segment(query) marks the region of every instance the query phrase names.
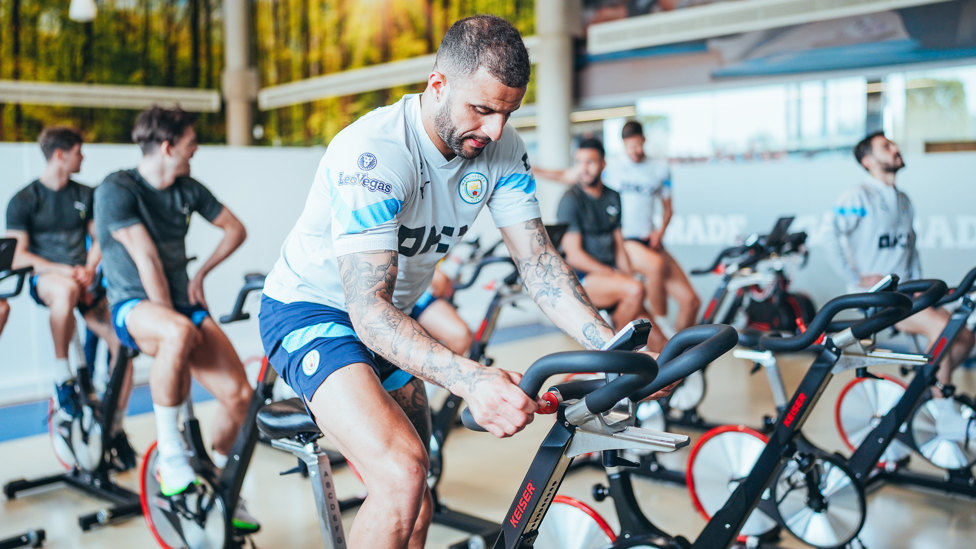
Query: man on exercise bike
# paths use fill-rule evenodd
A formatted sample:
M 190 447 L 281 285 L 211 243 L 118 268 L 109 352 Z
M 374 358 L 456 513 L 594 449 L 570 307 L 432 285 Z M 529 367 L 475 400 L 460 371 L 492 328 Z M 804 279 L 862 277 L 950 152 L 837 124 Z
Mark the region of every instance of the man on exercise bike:
M 408 314 L 432 279 L 436 264 L 464 235 L 486 203 L 534 300 L 556 324 L 590 350 L 602 347 L 614 334 L 587 299 L 576 277 L 549 242 L 534 194 L 535 186 L 524 145 L 506 119 L 522 104 L 530 71 L 528 54 L 516 28 L 499 17 L 483 15 L 457 21 L 445 34 L 424 94 L 407 96 L 356 121 L 334 138 L 320 165 L 301 216 L 283 246 L 282 255 L 267 278 L 260 315 L 261 334 L 269 361 L 301 398 L 325 435 L 360 472 L 369 493 L 347 538 L 349 548 L 423 548 L 433 507 L 427 486 L 429 421 L 424 379 L 465 398 L 477 422 L 498 437 L 511 436 L 530 422 L 537 405 L 517 385 L 519 374 L 481 365 L 455 353 L 434 340 Z
M 96 271 L 102 257 L 99 241 L 95 234 L 93 216 L 93 189 L 71 180 L 71 175 L 79 172 L 83 158 L 81 148 L 83 141 L 81 134 L 69 127 L 51 127 L 43 130 L 39 138 L 39 144 L 47 162 L 45 169 L 39 178 L 21 190 L 10 200 L 7 210 L 7 236 L 18 240 L 12 267 L 34 266 L 34 273 L 29 280 L 29 292 L 35 302 L 49 309 L 51 330 L 55 351 L 54 385 L 55 423 L 69 422 L 81 412 L 80 401 L 68 359 L 72 338 L 76 333 L 75 308 L 81 313 L 90 331 L 107 342 L 112 357 L 119 355 L 120 343 L 111 327 L 107 302 L 96 283 Z M 122 429 L 122 421 L 132 383 L 130 374 L 125 381 L 120 398 L 120 412 L 111 434 L 112 443 L 125 466 L 135 466 L 135 455 Z M 57 431 L 71 433 L 70 429 Z
M 201 184 L 190 176 L 190 160 L 197 149 L 192 115 L 180 110 L 155 107 L 139 114 L 131 136 L 144 154 L 137 168 L 111 173 L 95 191 L 95 216 L 97 232 L 103 247 L 113 324 L 122 343 L 154 357 L 149 381 L 156 421 L 159 453 L 159 478 L 163 495 L 178 505 L 179 495 L 196 488 L 195 474 L 189 462 L 179 430 L 178 413 L 189 392 L 192 374 L 216 399 L 220 406 L 213 425 L 213 463 L 222 468 L 226 463 L 252 394 L 241 360 L 227 338 L 208 313 L 203 287 L 204 277 L 242 244 L 247 235 L 242 223 Z M 187 276 L 185 238 L 194 211 L 225 233 L 210 258 L 200 268 L 192 280 Z M 234 527 L 246 531 L 257 531 L 258 524 L 239 504 L 234 517 Z
M 921 269 L 913 226 L 914 216 L 913 206 L 907 195 L 896 187 L 896 173 L 906 166 L 897 145 L 886 138 L 883 132 L 877 132 L 868 136 L 854 147 L 855 160 L 868 172 L 862 183 L 844 192 L 833 209 L 833 223 L 825 241 L 827 246 L 829 262 L 837 274 L 845 280 L 849 293 L 866 291 L 888 273 L 896 274 L 904 280 L 921 279 Z M 928 308 L 896 324 L 896 328 L 904 333 L 924 335 L 931 346 L 935 344 L 951 315 L 942 308 Z M 958 336 L 951 350 L 941 364 L 937 376 L 938 380 L 934 393 L 942 397 L 944 387 L 950 384 L 952 370 L 966 359 L 974 344 L 974 337 L 972 331 L 964 330 Z
M 651 317 L 643 305 L 645 294 L 641 283 L 634 278 L 628 255 L 624 249 L 621 228 L 621 199 L 617 192 L 604 186 L 601 175 L 606 166 L 602 142 L 593 138 L 586 138 L 581 141 L 575 153 L 575 171 L 578 175 L 578 183 L 566 192 L 559 204 L 557 214 L 558 222 L 569 226 L 561 244 L 568 264 L 575 270 L 594 305 L 599 308 L 612 310 L 610 315 L 615 327 L 622 327 L 634 319 Z M 647 347 L 659 351 L 666 342 L 658 331 L 653 331 Z

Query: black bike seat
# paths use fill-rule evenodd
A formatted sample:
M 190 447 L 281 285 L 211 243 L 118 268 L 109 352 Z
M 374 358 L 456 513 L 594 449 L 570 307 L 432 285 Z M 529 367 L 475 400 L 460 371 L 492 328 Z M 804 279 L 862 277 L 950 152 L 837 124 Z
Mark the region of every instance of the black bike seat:
M 255 281 L 259 281 L 263 282 L 267 275 L 260 273 L 249 273 L 245 275 L 245 282 L 250 283 Z
M 272 439 L 278 439 L 293 438 L 299 435 L 318 437 L 321 433 L 314 421 L 308 414 L 302 402 L 298 397 L 286 400 L 274 402 L 265 406 L 258 411 L 256 420 L 259 430 L 265 435 Z

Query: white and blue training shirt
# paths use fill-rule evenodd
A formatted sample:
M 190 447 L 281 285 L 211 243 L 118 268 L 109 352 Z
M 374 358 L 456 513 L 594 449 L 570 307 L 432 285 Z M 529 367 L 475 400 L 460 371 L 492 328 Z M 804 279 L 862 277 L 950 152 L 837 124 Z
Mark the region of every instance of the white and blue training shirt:
M 620 193 L 622 206 L 621 228 L 623 237 L 630 239 L 646 239 L 654 229 L 654 216 L 655 200 L 663 200 L 671 197 L 671 175 L 667 164 L 644 157 L 641 162 L 635 162 L 626 154 L 608 161 L 602 176 L 605 184 Z
M 405 95 L 398 103 L 370 112 L 337 134 L 330 144 L 318 168 L 303 212 L 283 245 L 280 258 L 266 279 L 264 294 L 282 303 L 312 302 L 347 311 L 337 260 L 340 255 L 369 251 L 396 250 L 399 255 L 398 272 L 393 305 L 407 314 L 430 284 L 437 264 L 464 236 L 482 208 L 487 204 L 497 228 L 505 227 L 540 217 L 534 181 L 523 141 L 509 124 L 504 127 L 500 141 L 487 143 L 479 157 L 469 160 L 457 157 L 447 161 L 425 131 L 421 116 L 420 95 Z

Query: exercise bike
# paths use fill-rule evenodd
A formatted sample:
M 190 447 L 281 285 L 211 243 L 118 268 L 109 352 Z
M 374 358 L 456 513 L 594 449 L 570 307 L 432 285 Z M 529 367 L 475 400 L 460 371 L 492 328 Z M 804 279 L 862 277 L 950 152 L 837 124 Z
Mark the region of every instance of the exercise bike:
M 611 496 L 621 525 L 620 533 L 610 536 L 591 519 L 589 532 L 603 543 L 615 548 L 651 547 L 677 549 L 727 549 L 737 542 L 756 544 L 772 540 L 774 536 L 757 537 L 770 531 L 769 524 L 782 522 L 781 510 L 798 503 L 819 515 L 830 511 L 830 519 L 850 508 L 862 511 L 842 523 L 847 540 L 827 546 L 840 546 L 854 538 L 863 523 L 864 493 L 839 458 L 807 449 L 800 430 L 834 373 L 860 367 L 866 360 L 891 359 L 891 353 L 861 353 L 858 342 L 899 321 L 911 312 L 914 302 L 907 296 L 885 287 L 886 291 L 842 296 L 830 301 L 814 318 L 806 332 L 792 337 L 761 337 L 760 348 L 781 352 L 816 351 L 817 358 L 807 372 L 785 410 L 780 415 L 767 443 L 751 449 L 752 454 L 736 454 L 750 461 L 740 466 L 735 463 L 712 470 L 689 467 L 689 488 L 699 491 L 698 503 L 704 507 L 710 519 L 695 542 L 669 534 L 654 524 L 641 512 L 634 494 L 630 469 L 620 466 L 607 468 L 608 486 L 594 486 L 594 497 L 599 501 Z M 834 316 L 845 309 L 880 309 L 868 317 L 854 323 L 832 338 L 823 336 Z M 932 304 L 941 295 L 937 283 L 922 298 Z M 666 365 L 670 357 L 662 354 L 658 361 Z M 738 432 L 736 427 L 725 427 L 731 433 Z M 710 497 L 701 497 L 707 488 Z
M 756 329 L 784 331 L 791 334 L 803 329 L 815 313 L 812 302 L 802 294 L 791 292 L 789 286 L 792 270 L 804 266 L 808 256 L 805 233 L 787 233 L 794 217 L 779 218 L 769 235 L 751 235 L 744 244 L 722 250 L 708 268 L 692 270 L 692 275 L 721 274 L 722 279 L 705 309 L 699 325 L 718 324 L 740 325 L 740 340 L 757 339 Z M 669 397 L 656 401 L 641 403 L 636 414 L 642 426 L 663 431 L 678 428 L 704 431 L 721 425 L 703 418 L 697 409 L 706 395 L 707 387 L 703 369 L 689 376 Z M 633 473 L 643 477 L 679 485 L 686 484 L 686 473 L 665 467 L 653 454 L 632 453 L 629 458 L 638 461 L 640 465 Z M 766 365 L 765 372 L 772 388 L 782 383 L 778 371 Z M 774 418 L 766 416 L 759 430 L 767 433 L 773 428 Z
M 32 480 L 19 479 L 8 482 L 4 487 L 4 493 L 8 499 L 14 499 L 20 492 L 57 483 L 63 483 L 94 498 L 109 502 L 114 505 L 79 517 L 79 526 L 84 531 L 140 516 L 142 512 L 138 494 L 116 484 L 114 477 L 115 473 L 135 468 L 137 459 L 123 432 L 113 433 L 118 415 L 124 413 L 119 405 L 123 387 L 131 373 L 130 362 L 136 353 L 123 347 L 116 357 L 112 357 L 114 364 L 104 393 L 98 397 L 92 379 L 92 369 L 85 361 L 85 355 L 76 332 L 73 337 L 78 362 L 75 375 L 75 385 L 81 410 L 76 416 L 66 421 L 56 421 L 52 400 L 49 406 L 48 424 L 51 442 L 56 456 L 67 472 Z M 103 288 L 99 282 L 93 288 Z
M 908 385 L 899 378 L 885 375 L 860 377 L 850 381 L 841 392 L 835 408 L 835 421 L 844 443 L 853 453 L 849 462 L 858 479 L 867 486 L 883 483 L 920 487 L 976 499 L 976 479 L 971 471 L 976 459 L 976 411 L 971 399 L 956 394 L 953 386 L 944 387 L 945 399 L 932 399 L 930 390 L 935 384 L 939 365 L 952 346 L 958 334 L 967 329 L 966 321 L 976 309 L 972 294 L 976 280 L 976 267 L 964 277 L 957 287 L 938 301 L 938 306 L 961 302 L 933 346 L 932 352 L 924 364 L 903 365 L 902 374 L 915 373 Z M 920 474 L 907 469 L 913 450 L 945 472 L 942 477 Z M 882 453 L 876 446 L 885 444 Z
M 11 269 L 16 239 L 0 239 L 0 288 L 7 288 L 8 284 L 3 281 L 13 280 L 13 287 L 6 291 L 0 290 L 0 299 L 10 299 L 20 294 L 23 289 L 26 278 L 33 272 L 33 267 L 25 267 L 18 269 Z M 26 546 L 35 547 L 41 547 L 46 537 L 46 532 L 42 529 L 35 529 L 20 535 L 0 540 L 0 549 L 12 549 Z
M 542 446 L 493 547 L 531 547 L 541 522 L 574 456 L 596 450 L 612 452 L 621 448 L 648 447 L 660 451 L 672 451 L 688 443 L 688 437 L 654 432 L 634 427 L 610 412 L 618 401 L 645 387 L 658 374 L 656 362 L 646 355 L 621 350 L 643 347 L 650 329 L 650 322 L 636 320 L 619 333 L 607 346 L 608 352 L 583 351 L 553 354 L 538 360 L 528 369 L 520 384 L 527 394 L 536 395 L 547 378 L 553 375 L 597 371 L 620 375 L 608 383 L 603 380 L 569 383 L 560 395 L 551 392 L 545 396 L 550 404 L 541 413 L 557 413 L 557 421 Z M 287 449 L 306 461 L 315 473 L 312 483 L 320 518 L 320 525 L 325 548 L 346 547 L 340 515 L 330 503 L 335 497 L 330 469 L 314 441 L 322 435 L 303 409 L 281 402 L 268 405 L 258 416 L 259 428 L 274 439 L 273 445 Z M 461 417 L 467 427 L 479 429 L 466 409 Z M 729 349 L 734 343 L 734 333 L 728 344 Z
M 140 474 L 140 505 L 149 527 L 159 545 L 167 549 L 237 549 L 245 547 L 250 533 L 234 527 L 233 516 L 238 504 L 241 488 L 259 436 L 255 421 L 258 410 L 271 400 L 277 374 L 264 358 L 247 414 L 230 452 L 227 466 L 221 471 L 212 462 L 203 441 L 199 422 L 194 414 L 192 396 L 183 403 L 183 425 L 182 434 L 190 456 L 190 463 L 197 475 L 201 489 L 176 499 L 175 505 L 160 496 L 161 490 L 155 473 L 158 454 L 155 441 L 147 450 Z M 249 319 L 249 314 L 242 310 L 248 294 L 263 288 L 263 275 L 248 275 L 230 314 L 219 318 L 223 324 Z M 362 499 L 341 502 L 345 506 L 361 505 Z

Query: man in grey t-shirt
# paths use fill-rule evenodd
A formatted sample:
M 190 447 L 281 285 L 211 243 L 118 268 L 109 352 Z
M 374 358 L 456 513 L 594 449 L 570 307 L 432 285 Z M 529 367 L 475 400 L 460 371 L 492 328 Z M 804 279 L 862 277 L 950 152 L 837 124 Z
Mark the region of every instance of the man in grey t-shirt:
M 113 173 L 95 190 L 97 234 L 102 243 L 114 328 L 123 343 L 154 357 L 150 383 L 157 428 L 158 472 L 164 499 L 195 489 L 195 474 L 189 463 L 179 430 L 178 413 L 190 390 L 190 373 L 221 403 L 213 428 L 213 461 L 219 468 L 225 465 L 252 394 L 241 361 L 226 336 L 209 315 L 203 289 L 204 277 L 239 247 L 246 238 L 245 228 L 229 209 L 219 203 L 203 185 L 191 178 L 189 162 L 197 148 L 192 116 L 179 109 L 171 110 L 155 107 L 138 115 L 132 136 L 144 154 L 137 168 Z M 225 232 L 222 240 L 191 281 L 186 272 L 185 237 L 194 211 Z M 236 529 L 256 532 L 258 525 L 239 504 L 233 521 Z
M 605 167 L 603 146 L 599 140 L 591 138 L 581 141 L 575 155 L 575 171 L 580 174 L 577 185 L 568 190 L 560 202 L 557 214 L 558 222 L 568 224 L 568 230 L 562 241 L 566 261 L 577 273 L 594 306 L 604 309 L 612 309 L 611 318 L 618 329 L 633 320 L 650 316 L 643 304 L 645 294 L 641 283 L 633 277 L 628 256 L 624 248 L 620 220 L 621 205 L 619 193 L 602 185 L 601 173 Z M 647 347 L 659 352 L 666 342 L 658 330 L 653 330 Z
M 79 172 L 83 158 L 81 134 L 69 127 L 50 127 L 43 130 L 38 140 L 46 161 L 45 169 L 39 178 L 18 192 L 9 202 L 6 214 L 7 236 L 18 240 L 13 265 L 14 269 L 33 265 L 34 270 L 29 282 L 29 292 L 35 302 L 48 308 L 55 358 L 53 374 L 55 407 L 58 421 L 66 421 L 80 413 L 79 397 L 68 360 L 72 337 L 76 332 L 74 309 L 78 309 L 91 332 L 107 342 L 112 356 L 118 356 L 119 342 L 110 326 L 109 313 L 101 287 L 95 283 L 97 270 L 102 256 L 98 239 L 94 235 L 93 212 L 93 189 L 71 180 L 71 175 Z M 134 464 L 134 455 L 126 442 L 121 423 L 131 387 L 131 374 L 126 380 L 120 398 L 121 411 L 111 433 L 120 451 L 126 451 L 128 465 Z

